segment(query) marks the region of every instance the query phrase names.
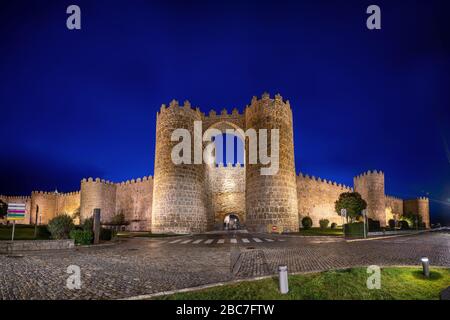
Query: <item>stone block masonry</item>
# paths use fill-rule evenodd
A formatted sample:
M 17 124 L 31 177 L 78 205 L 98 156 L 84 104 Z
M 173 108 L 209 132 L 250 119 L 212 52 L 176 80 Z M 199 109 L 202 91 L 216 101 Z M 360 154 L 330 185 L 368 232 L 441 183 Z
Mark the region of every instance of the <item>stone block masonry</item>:
M 134 231 L 151 231 L 155 233 L 198 233 L 222 228 L 225 216 L 232 214 L 238 216 L 240 223 L 252 231 L 266 231 L 269 225 L 275 225 L 287 232 L 298 231 L 303 216 L 311 216 L 314 226 L 319 226 L 319 220 L 324 218 L 341 225 L 341 217 L 334 211 L 334 204 L 342 192 L 358 191 L 368 204 L 368 216 L 384 226 L 394 217 L 399 217 L 404 213 L 419 213 L 429 228 L 429 200 L 425 198 L 406 200 L 386 195 L 384 173 L 376 170 L 366 172 L 353 178 L 353 187 L 302 174 L 296 175 L 294 156 L 293 121 L 291 105 L 279 95 L 272 97 L 266 93 L 260 98 L 254 97 L 241 114 L 235 107 L 230 114 L 225 108 L 219 113 L 212 109 L 207 115 L 186 101 L 181 105 L 174 99 L 168 106 L 163 105 L 157 114 L 154 177 L 148 177 L 116 183 L 97 178 L 82 179 L 79 191 L 67 193 L 37 191 L 26 197 L 0 196 L 0 200 L 7 203 L 26 203 L 26 219 L 21 223 L 35 223 L 35 210 L 39 205 L 38 223 L 45 224 L 57 214 L 67 213 L 82 220 L 91 217 L 95 208 L 101 208 L 101 222 L 108 223 L 115 214 L 123 213 L 128 224 L 127 229 Z M 202 121 L 203 132 L 212 127 L 223 133 L 228 129 L 239 129 L 243 132 L 249 129 L 268 129 L 268 149 L 271 149 L 270 137 L 271 129 L 279 129 L 279 171 L 274 175 L 261 175 L 262 164 L 248 164 L 248 138 L 244 138 L 246 164 L 234 166 L 230 165 L 218 167 L 203 164 L 187 164 L 175 165 L 171 158 L 172 147 L 178 143 L 170 140 L 174 129 L 187 129 L 193 138 L 194 121 Z M 194 154 L 194 143 L 190 154 Z

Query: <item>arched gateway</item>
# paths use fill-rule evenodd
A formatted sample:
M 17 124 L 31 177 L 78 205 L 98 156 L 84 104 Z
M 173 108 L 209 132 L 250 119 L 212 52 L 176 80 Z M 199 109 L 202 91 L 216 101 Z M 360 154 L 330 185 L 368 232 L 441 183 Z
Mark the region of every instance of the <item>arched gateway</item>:
M 269 225 L 276 225 L 288 231 L 298 231 L 298 215 L 296 178 L 294 162 L 292 115 L 289 103 L 283 101 L 281 96 L 277 95 L 272 99 L 268 94 L 264 94 L 261 99 L 253 98 L 250 104 L 241 115 L 236 108 L 230 115 L 225 109 L 218 116 L 214 110 L 207 115 L 192 107 L 188 101 L 181 107 L 173 100 L 168 108 L 164 104 L 157 116 L 157 125 L 152 216 L 152 232 L 159 233 L 169 232 L 182 233 L 201 232 L 222 228 L 225 216 L 234 213 L 239 216 L 240 224 L 244 225 L 251 231 L 266 231 Z M 247 162 L 249 147 L 245 142 L 245 165 L 218 166 L 206 164 L 174 164 L 171 160 L 171 152 L 177 142 L 171 141 L 171 134 L 175 129 L 184 128 L 194 137 L 194 121 L 202 121 L 203 132 L 212 127 L 220 133 L 226 133 L 226 129 L 240 129 L 241 134 L 250 128 L 258 132 L 262 129 L 267 129 L 270 149 L 271 129 L 279 129 L 279 169 L 275 175 L 262 175 L 260 169 L 271 165 L 253 164 Z M 244 136 L 239 137 L 244 141 Z

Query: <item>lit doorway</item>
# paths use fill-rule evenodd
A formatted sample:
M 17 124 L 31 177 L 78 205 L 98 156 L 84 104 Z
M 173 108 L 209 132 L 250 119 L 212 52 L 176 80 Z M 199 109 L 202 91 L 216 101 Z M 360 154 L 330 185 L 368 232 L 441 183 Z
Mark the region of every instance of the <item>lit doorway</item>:
M 225 216 L 224 221 L 224 230 L 236 230 L 240 229 L 240 225 L 239 218 L 237 215 L 233 214 L 228 214 L 230 215 Z

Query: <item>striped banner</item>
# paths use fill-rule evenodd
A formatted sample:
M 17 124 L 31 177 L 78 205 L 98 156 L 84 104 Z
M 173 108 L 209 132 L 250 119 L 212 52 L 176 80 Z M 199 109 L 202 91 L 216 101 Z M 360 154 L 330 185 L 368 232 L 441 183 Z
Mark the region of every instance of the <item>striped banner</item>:
M 20 203 L 10 203 L 8 204 L 7 215 L 7 220 L 21 220 L 25 218 L 26 208 L 26 204 Z

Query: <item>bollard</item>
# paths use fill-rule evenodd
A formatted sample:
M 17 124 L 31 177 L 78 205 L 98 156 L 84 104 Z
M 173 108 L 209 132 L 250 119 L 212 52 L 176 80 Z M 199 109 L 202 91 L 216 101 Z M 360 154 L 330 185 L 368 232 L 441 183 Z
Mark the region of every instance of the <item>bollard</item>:
M 423 275 L 428 278 L 429 278 L 430 274 L 429 267 L 429 259 L 426 257 L 425 257 L 421 258 L 421 259 L 423 270 Z
M 95 208 L 97 209 L 94 209 L 93 217 L 94 219 L 93 227 L 94 239 L 94 244 L 98 244 L 100 239 L 101 221 L 101 209 Z
M 288 285 L 288 277 L 287 266 L 279 266 L 279 289 L 281 294 L 287 294 L 289 290 Z

